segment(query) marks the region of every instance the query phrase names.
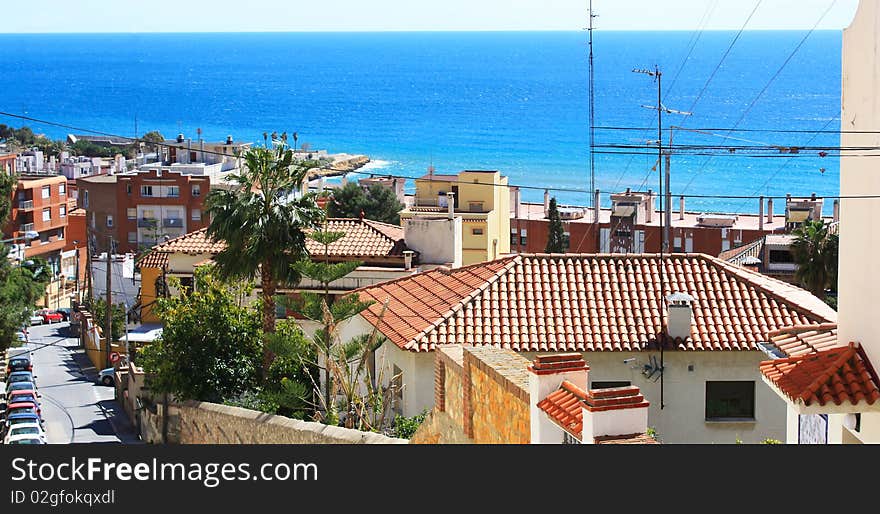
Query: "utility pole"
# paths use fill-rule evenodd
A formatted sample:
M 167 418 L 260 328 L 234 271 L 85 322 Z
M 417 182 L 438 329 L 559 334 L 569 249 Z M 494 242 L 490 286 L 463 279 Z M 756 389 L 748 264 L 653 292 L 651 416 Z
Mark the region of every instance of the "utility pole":
M 106 367 L 111 367 L 110 355 L 112 346 L 112 264 L 113 242 L 112 235 L 108 235 L 108 246 L 106 266 L 105 270 L 106 278 L 106 301 L 105 324 L 105 346 L 106 350 L 105 355 Z

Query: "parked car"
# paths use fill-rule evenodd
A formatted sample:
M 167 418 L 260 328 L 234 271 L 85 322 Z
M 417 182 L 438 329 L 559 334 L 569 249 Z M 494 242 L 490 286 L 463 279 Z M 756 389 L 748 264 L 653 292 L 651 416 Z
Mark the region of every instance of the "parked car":
M 33 371 L 33 366 L 29 354 L 25 353 L 26 354 L 18 354 L 10 357 L 7 363 L 6 370 L 7 375 L 15 371 Z
M 22 435 L 10 439 L 6 444 L 48 444 L 45 440 L 31 435 Z
M 4 398 L 15 391 L 36 391 L 36 386 L 33 382 L 29 381 L 19 381 L 15 382 L 5 383 L 4 389 L 2 393 Z
M 39 325 L 43 324 L 43 317 L 37 312 L 35 312 L 31 314 L 30 319 L 30 325 Z
M 17 339 L 19 342 L 26 343 L 28 342 L 28 335 L 25 329 L 21 331 L 17 331 L 16 333 Z
M 13 439 L 19 436 L 26 435 L 40 439 L 47 443 L 47 437 L 45 432 L 39 423 L 18 423 L 20 424 L 13 425 L 7 432 L 3 440 L 3 444 L 9 444 L 11 439 Z
M 23 423 L 36 423 L 42 425 L 42 419 L 34 412 L 23 412 L 11 413 L 7 412 L 6 420 L 3 422 L 4 430 L 8 432 L 11 427 Z
M 56 311 L 48 309 L 43 309 L 37 312 L 41 317 L 43 323 L 49 324 L 63 321 L 63 316 Z
M 115 368 L 106 368 L 100 371 L 98 377 L 98 382 L 103 385 L 108 386 L 113 386 L 115 383 Z
M 70 321 L 71 315 L 71 310 L 72 309 L 64 307 L 66 308 L 60 308 L 56 309 L 56 313 L 57 311 L 62 317 L 63 321 Z
M 16 409 L 32 409 L 38 415 L 42 417 L 41 408 L 35 397 L 31 396 L 23 397 L 25 396 L 10 396 L 7 400 L 7 408 L 6 410 L 7 414 L 11 413 Z
M 36 378 L 31 371 L 15 371 L 9 374 L 8 374 L 6 379 L 7 385 L 7 392 L 11 384 L 18 382 L 30 382 L 36 385 Z

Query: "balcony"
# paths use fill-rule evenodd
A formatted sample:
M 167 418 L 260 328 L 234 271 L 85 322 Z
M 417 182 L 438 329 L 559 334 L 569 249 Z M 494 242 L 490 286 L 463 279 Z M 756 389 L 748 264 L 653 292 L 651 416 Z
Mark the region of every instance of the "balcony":
M 20 224 L 20 232 L 26 233 L 26 232 L 30 231 L 34 231 L 35 227 L 34 223 L 28 223 L 24 224 Z
M 137 226 L 140 228 L 155 228 L 159 226 L 159 220 L 154 218 L 139 218 L 137 221 Z
M 163 221 L 163 228 L 183 228 L 183 222 L 182 218 L 164 218 Z
M 31 210 L 35 207 L 34 206 L 33 200 L 22 200 L 24 201 L 19 201 L 18 206 L 19 210 Z

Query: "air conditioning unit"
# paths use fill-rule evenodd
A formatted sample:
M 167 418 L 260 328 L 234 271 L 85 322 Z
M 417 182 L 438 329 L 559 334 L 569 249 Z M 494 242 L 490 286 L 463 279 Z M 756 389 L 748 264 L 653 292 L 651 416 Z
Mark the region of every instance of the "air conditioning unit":
M 713 214 L 704 214 L 697 217 L 698 224 L 702 226 L 719 227 L 732 227 L 739 216 L 735 215 Z

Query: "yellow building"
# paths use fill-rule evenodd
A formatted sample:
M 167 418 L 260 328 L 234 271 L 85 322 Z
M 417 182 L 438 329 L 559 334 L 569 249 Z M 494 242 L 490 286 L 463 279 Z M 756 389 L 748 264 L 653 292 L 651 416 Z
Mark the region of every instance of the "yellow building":
M 507 177 L 502 177 L 499 171 L 463 171 L 456 175 L 428 174 L 416 180 L 416 193 L 413 204 L 400 213 L 401 223 L 416 217 L 435 217 L 449 212 L 451 198 L 453 214 L 462 218 L 462 264 L 467 265 L 495 259 L 510 253 L 510 197 Z

